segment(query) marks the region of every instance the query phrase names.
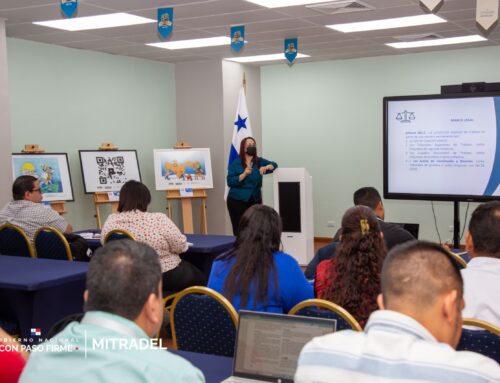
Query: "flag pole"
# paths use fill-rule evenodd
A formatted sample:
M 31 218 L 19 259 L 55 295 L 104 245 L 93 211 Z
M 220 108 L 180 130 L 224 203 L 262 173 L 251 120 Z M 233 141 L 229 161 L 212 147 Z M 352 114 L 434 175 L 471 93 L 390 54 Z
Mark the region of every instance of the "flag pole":
M 246 95 L 246 74 L 244 71 L 243 76 L 242 85 L 245 93 Z

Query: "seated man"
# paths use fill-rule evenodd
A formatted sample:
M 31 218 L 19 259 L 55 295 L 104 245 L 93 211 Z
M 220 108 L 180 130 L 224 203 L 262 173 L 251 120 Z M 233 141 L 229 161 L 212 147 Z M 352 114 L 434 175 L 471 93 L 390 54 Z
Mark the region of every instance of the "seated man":
M 409 232 L 399 225 L 392 223 L 384 222 L 385 214 L 385 209 L 379 192 L 373 187 L 364 187 L 355 191 L 353 197 L 354 206 L 363 205 L 372 209 L 377 216 L 380 228 L 384 236 L 384 239 L 388 250 L 399 244 L 416 239 Z M 321 261 L 329 259 L 334 255 L 336 247 L 336 242 L 340 240 L 341 234 L 340 229 L 335 235 L 331 243 L 318 250 L 314 257 L 308 265 L 306 269 L 305 274 L 308 279 L 314 279 L 317 267 Z
M 402 243 L 416 239 L 409 232 L 397 224 L 385 222 L 385 209 L 379 192 L 373 187 L 364 187 L 355 191 L 353 198 L 355 205 L 363 205 L 371 208 L 378 218 L 379 225 L 384 237 L 388 250 L 391 250 L 395 246 Z
M 481 319 L 500 327 L 500 300 L 499 296 L 500 276 L 500 201 L 493 201 L 480 205 L 472 214 L 466 236 L 466 248 L 472 259 L 468 264 L 466 268 L 461 271 L 464 282 L 464 295 L 466 306 L 463 312 L 463 317 Z
M 381 310 L 372 313 L 363 333 L 347 330 L 312 339 L 303 349 L 299 358 L 295 382 L 473 382 L 499 382 L 500 366 L 494 361 L 482 355 L 465 351 L 454 351 L 461 336 L 463 300 L 463 282 L 459 271 L 446 252 L 439 245 L 422 241 L 412 241 L 396 247 L 390 251 L 384 261 L 381 278 L 381 293 L 377 301 Z
M 20 382 L 144 382 L 205 382 L 202 373 L 188 362 L 181 358 L 157 347 L 151 340 L 157 334 L 163 320 L 162 277 L 158 254 L 146 244 L 127 240 L 111 242 L 98 250 L 91 260 L 87 277 L 87 289 L 84 294 L 85 306 L 85 314 L 80 323 L 72 322 L 64 330 L 42 345 L 41 349 L 32 353 L 21 377 Z
M 13 201 L 6 204 L 0 212 L 0 225 L 6 223 L 10 223 L 19 227 L 24 230 L 30 240 L 33 240 L 36 231 L 43 226 L 50 226 L 64 233 L 71 233 L 73 228 L 66 220 L 53 210 L 42 205 L 42 195 L 39 180 L 32 176 L 25 175 L 17 178 L 13 183 L 12 190 Z
M 25 175 L 17 178 L 14 182 L 12 188 L 13 201 L 6 204 L 0 212 L 0 225 L 8 223 L 18 226 L 25 232 L 30 240 L 33 241 L 36 231 L 43 226 L 49 226 L 58 230 L 64 234 L 69 244 L 74 259 L 80 261 L 88 261 L 89 250 L 87 242 L 81 237 L 75 234 L 72 234 L 73 228 L 65 219 L 52 209 L 41 204 L 42 200 L 42 193 L 40 187 L 40 181 L 33 176 Z

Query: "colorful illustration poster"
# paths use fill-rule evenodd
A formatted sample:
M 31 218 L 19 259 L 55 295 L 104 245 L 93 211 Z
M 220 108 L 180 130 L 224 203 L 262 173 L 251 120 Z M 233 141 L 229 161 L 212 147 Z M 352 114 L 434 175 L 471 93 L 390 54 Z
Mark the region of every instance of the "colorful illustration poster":
M 67 155 L 66 153 L 50 153 L 30 154 L 16 153 L 12 155 L 12 169 L 14 178 L 24 175 L 31 175 L 39 180 L 41 192 L 43 193 L 43 201 L 70 201 L 74 200 L 70 175 L 69 170 Z
M 190 188 L 195 189 L 208 189 L 213 188 L 212 174 L 210 154 L 210 149 L 206 148 L 200 149 L 154 149 L 154 156 L 156 190 L 173 190 Z

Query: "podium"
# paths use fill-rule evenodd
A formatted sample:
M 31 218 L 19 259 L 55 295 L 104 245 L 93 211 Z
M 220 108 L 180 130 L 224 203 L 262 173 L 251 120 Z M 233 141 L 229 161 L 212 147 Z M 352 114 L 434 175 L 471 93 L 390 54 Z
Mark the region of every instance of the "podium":
M 281 240 L 282 240 L 284 251 L 292 256 L 302 265 L 308 264 L 314 255 L 314 234 L 313 211 L 312 178 L 305 168 L 279 168 L 273 173 L 274 197 L 274 207 L 280 216 L 282 221 L 283 229 Z

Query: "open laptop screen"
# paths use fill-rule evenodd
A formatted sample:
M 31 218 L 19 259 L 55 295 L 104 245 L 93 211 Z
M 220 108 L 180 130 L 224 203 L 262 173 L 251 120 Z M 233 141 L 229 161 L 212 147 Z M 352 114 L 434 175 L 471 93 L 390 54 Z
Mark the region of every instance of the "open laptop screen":
M 296 370 L 298 357 L 304 345 L 313 338 L 319 336 L 334 332 L 336 328 L 336 320 L 329 319 L 245 311 L 241 309 L 240 313 L 233 374 L 236 376 L 271 381 L 292 381 Z

